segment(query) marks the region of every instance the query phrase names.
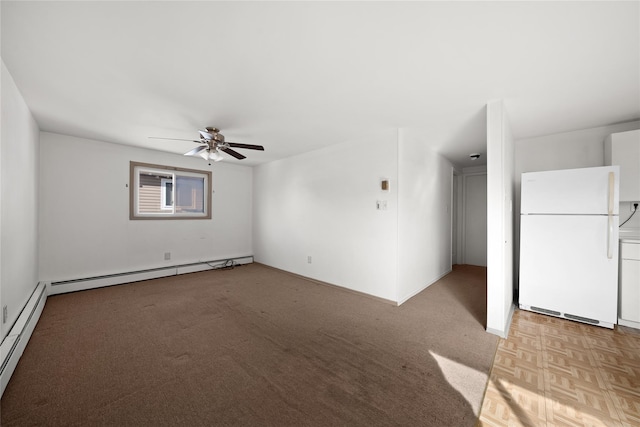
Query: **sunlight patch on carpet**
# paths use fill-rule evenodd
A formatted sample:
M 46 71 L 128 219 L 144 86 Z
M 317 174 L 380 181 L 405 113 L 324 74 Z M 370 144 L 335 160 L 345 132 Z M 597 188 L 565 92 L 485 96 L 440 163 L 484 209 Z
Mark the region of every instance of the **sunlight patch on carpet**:
M 443 375 L 450 385 L 463 396 L 471 406 L 475 414 L 478 415 L 482 403 L 481 400 L 477 400 L 479 395 L 481 398 L 488 379 L 487 374 L 478 371 L 474 369 L 433 352 L 429 351 L 432 357 L 436 360 Z

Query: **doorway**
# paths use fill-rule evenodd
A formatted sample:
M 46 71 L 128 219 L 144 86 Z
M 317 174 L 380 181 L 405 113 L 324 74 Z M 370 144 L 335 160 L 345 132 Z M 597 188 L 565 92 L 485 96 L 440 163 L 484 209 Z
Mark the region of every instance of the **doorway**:
M 479 266 L 487 266 L 487 176 L 486 171 L 478 172 L 463 173 L 462 233 L 461 237 L 462 243 L 462 263 Z

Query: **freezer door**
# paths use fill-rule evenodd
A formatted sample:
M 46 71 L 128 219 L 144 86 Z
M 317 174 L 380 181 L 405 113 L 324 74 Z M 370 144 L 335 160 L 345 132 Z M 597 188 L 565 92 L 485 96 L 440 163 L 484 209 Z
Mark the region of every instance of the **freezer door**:
M 610 213 L 617 216 L 619 201 L 619 166 L 600 167 L 552 171 L 523 173 L 521 185 L 521 213 L 526 214 L 595 214 L 606 215 Z
M 617 308 L 618 288 L 617 284 L 618 262 L 618 247 L 617 242 L 618 218 L 614 216 L 613 229 L 614 236 L 609 235 L 610 231 L 607 216 L 529 215 L 521 217 L 519 302 L 521 306 L 535 307 L 613 324 L 617 323 Z M 613 239 L 612 258 L 608 257 L 607 239 Z

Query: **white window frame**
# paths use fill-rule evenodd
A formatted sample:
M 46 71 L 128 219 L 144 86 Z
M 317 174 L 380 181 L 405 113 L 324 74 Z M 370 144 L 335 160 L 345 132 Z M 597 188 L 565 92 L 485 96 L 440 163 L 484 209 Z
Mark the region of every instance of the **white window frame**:
M 156 220 L 179 219 L 183 220 L 194 219 L 211 219 L 211 215 L 212 175 L 211 171 L 207 171 L 152 164 L 136 162 L 130 161 L 130 207 L 129 212 L 130 220 Z M 140 173 L 156 173 L 160 175 L 171 175 L 171 180 L 164 178 L 164 182 L 171 181 L 173 184 L 173 206 L 166 205 L 166 194 L 164 185 L 161 189 L 161 212 L 151 212 L 139 213 L 139 203 Z M 204 179 L 203 202 L 204 212 L 175 212 L 176 188 L 176 176 L 194 177 Z
M 175 178 L 175 174 L 171 179 L 161 178 L 161 210 L 174 210 L 174 205 L 173 200 L 171 204 L 167 204 L 166 196 L 167 192 L 166 191 L 166 187 L 167 183 L 171 183 L 172 189 L 172 198 L 176 198 L 173 195 Z M 138 176 L 139 178 L 139 173 Z

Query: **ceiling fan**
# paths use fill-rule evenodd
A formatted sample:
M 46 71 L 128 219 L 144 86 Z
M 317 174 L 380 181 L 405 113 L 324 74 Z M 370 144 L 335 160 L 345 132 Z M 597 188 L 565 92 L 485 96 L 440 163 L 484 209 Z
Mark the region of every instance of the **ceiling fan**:
M 238 148 L 264 151 L 264 147 L 260 145 L 246 144 L 230 142 L 225 141 L 225 137 L 220 133 L 219 129 L 212 127 L 206 127 L 205 130 L 198 130 L 200 136 L 199 140 L 178 139 L 174 138 L 148 137 L 154 139 L 160 139 L 186 141 L 191 141 L 202 145 L 191 150 L 184 154 L 186 156 L 199 156 L 206 160 L 220 161 L 224 157 L 220 154 L 220 150 L 240 160 L 245 159 L 245 156 L 232 149 L 233 148 Z

